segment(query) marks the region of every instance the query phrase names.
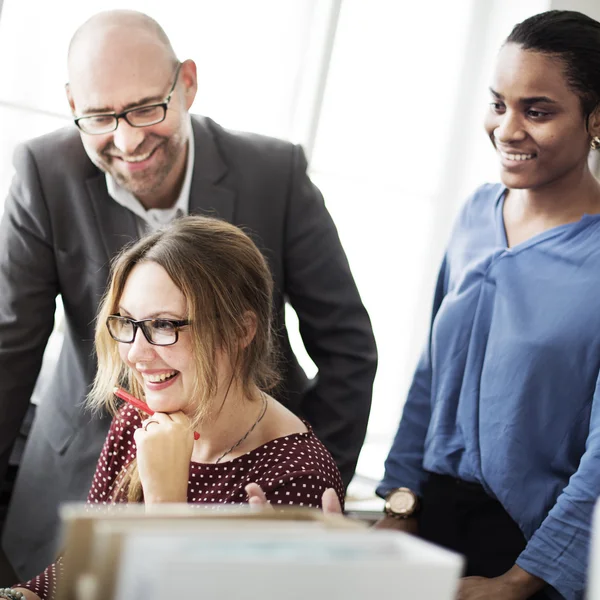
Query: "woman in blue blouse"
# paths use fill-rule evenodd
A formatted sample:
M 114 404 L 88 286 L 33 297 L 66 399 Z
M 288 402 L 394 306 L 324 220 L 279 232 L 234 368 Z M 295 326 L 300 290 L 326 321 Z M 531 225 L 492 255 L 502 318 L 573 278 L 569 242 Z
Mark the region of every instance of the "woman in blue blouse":
M 436 289 L 430 338 L 419 363 L 378 493 L 389 498 L 384 525 L 408 530 L 467 555 L 467 577 L 461 581 L 460 600 L 547 598 L 581 599 L 583 595 L 592 508 L 600 492 L 600 186 L 588 167 L 589 151 L 600 146 L 600 23 L 572 11 L 550 11 L 533 17 L 516 26 L 500 50 L 491 86 L 491 103 L 485 126 L 500 161 L 502 184 L 482 186 L 472 195 L 458 217 L 442 264 Z

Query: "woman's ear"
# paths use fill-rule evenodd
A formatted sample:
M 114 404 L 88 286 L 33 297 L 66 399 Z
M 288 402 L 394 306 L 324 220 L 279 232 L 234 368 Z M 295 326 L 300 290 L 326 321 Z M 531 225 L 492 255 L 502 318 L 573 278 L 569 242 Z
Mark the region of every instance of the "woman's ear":
M 591 113 L 588 119 L 588 132 L 592 139 L 600 136 L 600 103 Z
M 254 338 L 256 334 L 257 328 L 257 319 L 255 313 L 250 311 L 246 311 L 243 316 L 243 322 L 245 334 L 241 339 L 241 348 L 245 348 L 251 343 Z

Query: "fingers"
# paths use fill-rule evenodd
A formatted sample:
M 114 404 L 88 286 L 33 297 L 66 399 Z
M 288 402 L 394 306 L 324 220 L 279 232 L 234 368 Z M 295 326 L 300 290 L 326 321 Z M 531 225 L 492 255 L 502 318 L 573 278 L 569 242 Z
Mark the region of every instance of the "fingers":
M 176 413 L 164 413 L 156 412 L 142 421 L 140 426 L 134 434 L 134 440 L 136 435 L 144 437 L 150 435 L 161 435 L 168 433 L 179 435 L 185 435 L 187 432 L 192 433 L 189 418 L 183 413 L 179 411 Z
M 154 422 L 161 424 L 169 424 L 171 421 L 169 414 L 156 412 L 151 416 L 149 416 L 142 421 L 142 427 L 147 423 Z
M 180 425 L 188 428 L 190 424 L 190 420 L 183 412 L 179 411 L 174 413 L 166 413 L 156 412 L 142 421 L 142 428 L 146 429 L 147 425 L 153 423 L 157 423 L 162 426 L 167 425 L 167 426 Z
M 329 488 L 324 491 L 322 498 L 322 509 L 325 514 L 342 514 L 342 508 L 337 494 L 333 488 Z
M 179 424 L 187 426 L 191 425 L 190 424 L 190 419 L 185 413 L 181 411 L 169 413 L 162 413 L 172 421 Z
M 141 426 L 137 431 L 142 431 L 146 433 L 149 433 L 160 428 L 162 428 L 170 423 L 170 419 L 168 419 L 168 416 L 163 413 L 156 413 L 153 415 L 148 417 L 142 421 Z
M 190 422 L 189 417 L 185 413 L 181 411 L 177 411 L 172 413 L 154 412 L 152 416 L 148 416 L 143 422 L 146 422 L 150 420 L 155 420 L 161 423 L 175 423 L 183 425 L 189 426 Z
M 148 419 L 147 419 L 142 422 L 142 426 L 141 428 L 146 432 L 148 431 L 148 427 L 153 424 L 159 425 L 159 421 L 155 419 L 151 418 L 150 418 Z
M 265 493 L 259 485 L 255 483 L 250 483 L 244 487 L 248 497 L 248 502 L 250 506 L 261 507 L 268 506 L 272 508 L 266 497 Z M 322 496 L 322 502 L 323 512 L 326 514 L 342 514 L 342 508 L 336 492 L 331 487 L 325 490 Z
M 265 494 L 261 487 L 255 483 L 250 483 L 245 486 L 245 490 L 248 496 L 248 502 L 250 506 L 258 507 L 270 506 Z

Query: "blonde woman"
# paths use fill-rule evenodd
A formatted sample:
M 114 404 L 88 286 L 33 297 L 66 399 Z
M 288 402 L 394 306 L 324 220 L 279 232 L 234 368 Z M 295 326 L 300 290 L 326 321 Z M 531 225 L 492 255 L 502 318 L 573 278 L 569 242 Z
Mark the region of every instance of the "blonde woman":
M 144 502 L 147 506 L 168 501 L 219 504 L 248 502 L 247 485 L 258 484 L 271 504 L 321 507 L 322 492 L 333 487 L 340 500 L 344 499 L 340 474 L 330 454 L 315 436 L 311 428 L 267 393 L 278 381 L 273 362 L 273 333 L 271 329 L 271 276 L 265 260 L 247 234 L 223 221 L 200 217 L 184 217 L 166 229 L 150 235 L 123 252 L 113 265 L 111 282 L 100 308 L 96 330 L 98 369 L 88 403 L 96 410 L 109 409 L 114 416 L 87 500 L 91 503 Z M 5 597 L 52 598 L 61 567 L 60 560 L 31 581 L 1 592 Z M 120 384 L 146 403 L 153 415 L 149 417 L 127 404 L 122 407 L 112 391 Z

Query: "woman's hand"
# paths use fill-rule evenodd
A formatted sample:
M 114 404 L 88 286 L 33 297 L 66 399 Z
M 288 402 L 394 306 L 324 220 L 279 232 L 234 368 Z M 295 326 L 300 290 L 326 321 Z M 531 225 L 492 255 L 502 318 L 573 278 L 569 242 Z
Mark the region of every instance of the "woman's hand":
M 333 488 L 327 488 L 322 495 L 322 509 L 325 514 L 343 514 L 342 507 L 337 494 Z
M 257 483 L 249 483 L 244 487 L 248 497 L 248 502 L 250 506 L 261 507 L 271 507 L 262 488 Z M 322 509 L 325 514 L 343 514 L 342 508 L 337 494 L 333 488 L 327 488 L 322 495 Z
M 144 421 L 141 428 L 137 429 L 134 434 L 137 451 L 137 463 L 146 505 L 169 502 L 186 502 L 189 476 L 189 471 L 194 441 L 189 419 L 182 411 L 172 413 L 156 413 Z
M 503 575 L 494 578 L 474 577 L 468 577 L 461 579 L 457 596 L 457 600 L 526 600 L 539 591 L 546 585 L 543 580 L 528 573 L 516 565 Z
M 271 507 L 262 488 L 256 483 L 250 483 L 245 486 L 245 490 L 247 494 L 248 498 L 248 505 L 255 507 Z

